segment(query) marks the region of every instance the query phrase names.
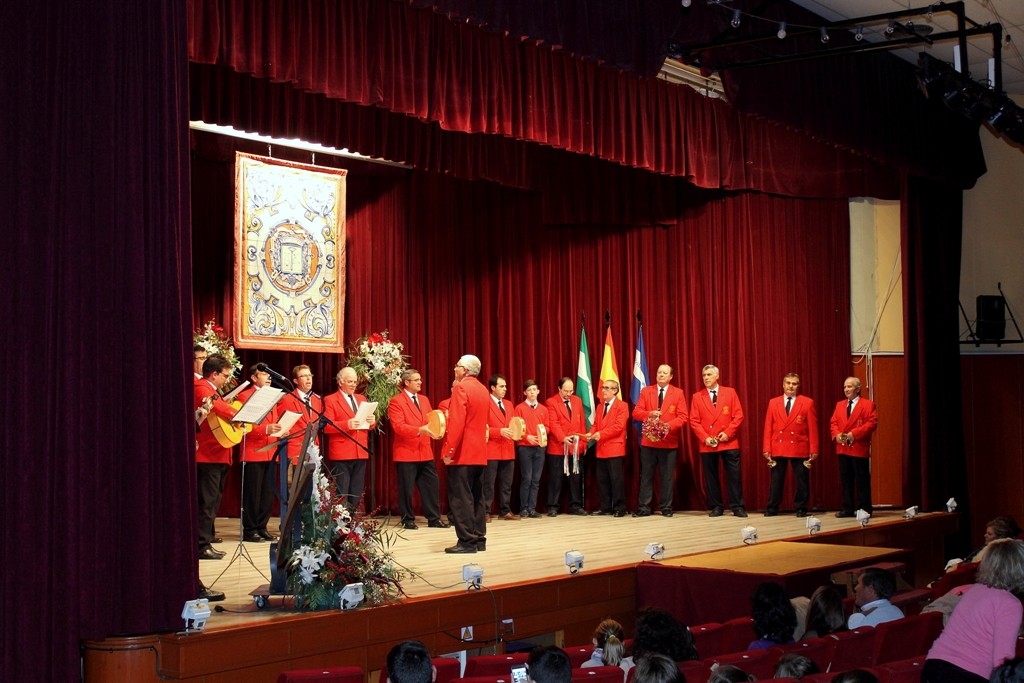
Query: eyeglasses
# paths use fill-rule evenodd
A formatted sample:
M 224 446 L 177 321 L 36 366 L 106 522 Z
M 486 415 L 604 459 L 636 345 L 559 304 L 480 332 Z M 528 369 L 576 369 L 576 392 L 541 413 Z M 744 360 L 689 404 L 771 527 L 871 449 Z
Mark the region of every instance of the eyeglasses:
M 602 390 L 615 391 L 616 389 L 612 387 L 608 386 L 602 386 L 601 388 Z
M 221 372 L 223 373 L 219 373 L 222 377 L 226 378 L 226 379 L 231 377 L 233 373 L 229 372 Z
M 299 375 L 295 378 L 300 379 L 312 379 L 314 375 L 310 374 L 306 374 L 304 375 Z

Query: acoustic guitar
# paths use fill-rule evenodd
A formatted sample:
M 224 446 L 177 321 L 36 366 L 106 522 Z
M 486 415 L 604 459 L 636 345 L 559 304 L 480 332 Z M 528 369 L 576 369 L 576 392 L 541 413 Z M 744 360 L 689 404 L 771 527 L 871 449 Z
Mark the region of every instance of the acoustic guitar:
M 220 445 L 225 448 L 231 448 L 241 443 L 244 434 L 252 430 L 252 424 L 237 425 L 217 415 L 212 409 L 207 418 L 210 425 L 211 431 Z M 242 401 L 234 401 L 229 404 L 237 411 L 243 406 Z

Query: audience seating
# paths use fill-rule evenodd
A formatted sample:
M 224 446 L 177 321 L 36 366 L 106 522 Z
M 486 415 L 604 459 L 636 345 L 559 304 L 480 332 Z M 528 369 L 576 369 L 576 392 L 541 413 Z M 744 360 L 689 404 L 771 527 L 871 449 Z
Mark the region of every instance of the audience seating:
M 736 618 L 725 622 L 722 626 L 720 653 L 735 653 L 745 651 L 751 642 L 760 638 L 754 629 L 754 622 L 750 616 Z M 698 655 L 704 658 L 708 656 L 698 651 Z
M 925 659 L 924 655 L 917 657 L 889 663 L 879 667 L 885 675 L 884 678 L 880 676 L 881 683 L 919 683 L 922 669 Z
M 769 649 L 750 650 L 717 656 L 703 660 L 709 672 L 714 664 L 723 665 L 733 665 L 758 678 L 769 678 L 773 676 L 777 659 L 776 653 Z
M 452 679 L 451 683 L 511 683 L 511 672 L 503 674 L 494 674 L 478 676 L 458 678 Z
M 872 664 L 877 666 L 926 654 L 932 643 L 942 630 L 942 614 L 938 612 L 928 612 L 881 624 L 876 627 L 872 655 Z
M 703 661 L 699 660 L 677 661 L 677 665 L 684 678 L 685 683 L 705 683 L 708 679 L 708 667 Z M 630 673 L 634 672 L 631 668 Z
M 587 644 L 589 645 L 569 646 L 563 647 L 563 649 L 569 657 L 571 664 L 574 669 L 578 668 L 589 659 L 595 648 L 594 644 Z
M 431 660 L 437 672 L 434 683 L 449 683 L 454 679 L 459 678 L 461 671 L 461 664 L 459 660 L 451 657 L 435 657 Z M 386 683 L 387 679 L 387 669 L 386 664 L 380 670 L 379 683 Z
M 463 676 L 467 678 L 485 676 L 501 676 L 505 679 L 509 679 L 512 666 L 520 664 L 525 664 L 528 658 L 528 653 L 517 653 L 515 654 L 489 655 L 480 655 L 469 657 L 466 662 L 465 670 Z
M 940 598 L 954 588 L 963 585 L 975 583 L 979 563 L 963 563 L 955 569 L 944 574 L 931 585 L 932 600 Z
M 795 653 L 808 657 L 816 663 L 821 671 L 828 671 L 836 641 L 828 637 L 820 637 L 774 647 L 772 651 L 776 653 L 776 661 L 785 653 Z
M 837 672 L 849 669 L 870 667 L 875 633 L 873 627 L 867 626 L 848 631 L 831 634 L 825 637 L 835 640 L 828 671 Z
M 722 638 L 724 634 L 724 630 L 721 624 L 713 622 L 691 627 L 690 630 L 694 639 L 694 643 L 699 657 L 704 658 L 724 653 L 722 647 Z M 748 641 L 742 646 L 745 647 L 751 641 Z
M 572 669 L 572 683 L 623 683 L 624 679 L 624 670 L 618 666 L 596 666 L 598 667 L 578 668 Z
M 313 681 L 320 683 L 364 683 L 364 671 L 359 667 L 323 667 L 282 672 L 277 679 L 278 683 L 295 683 Z
M 1024 636 L 1018 636 L 1016 647 L 1016 657 L 1024 657 Z

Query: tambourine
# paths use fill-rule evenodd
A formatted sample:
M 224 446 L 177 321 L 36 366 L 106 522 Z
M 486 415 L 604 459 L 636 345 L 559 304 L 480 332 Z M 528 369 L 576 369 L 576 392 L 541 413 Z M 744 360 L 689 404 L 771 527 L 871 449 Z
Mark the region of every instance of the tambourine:
M 808 469 L 812 469 L 813 461 L 809 459 L 806 459 L 802 461 L 803 466 Z
M 546 429 L 543 424 L 538 424 L 537 428 L 537 432 L 538 446 L 542 447 L 546 447 L 548 443 L 548 437 Z
M 769 457 L 766 464 L 769 469 L 776 467 L 778 463 L 773 459 L 774 458 Z
M 446 420 L 444 412 L 440 410 L 432 410 L 427 415 L 427 420 L 426 424 L 432 439 L 439 440 L 445 435 L 446 427 Z
M 518 441 L 522 439 L 526 432 L 526 424 L 524 419 L 518 416 L 515 416 L 510 419 L 508 427 L 512 433 L 511 440 Z

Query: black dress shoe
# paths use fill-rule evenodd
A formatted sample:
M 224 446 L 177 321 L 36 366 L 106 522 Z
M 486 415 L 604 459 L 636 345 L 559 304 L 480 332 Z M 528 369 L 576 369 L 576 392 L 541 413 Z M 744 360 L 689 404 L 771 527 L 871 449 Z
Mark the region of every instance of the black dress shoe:
M 558 510 L 552 509 L 547 512 L 547 516 L 550 517 L 557 517 L 559 513 L 558 514 Z
M 723 516 L 723 508 L 715 508 L 710 510 L 708 514 L 709 517 L 718 517 Z
M 214 537 L 211 542 L 213 543 L 217 543 L 218 544 L 223 543 L 223 539 L 220 537 Z
M 529 514 L 529 518 L 541 518 L 542 516 L 540 513 L 534 510 L 531 510 Z
M 569 511 L 569 515 L 580 516 L 588 516 L 588 513 L 584 509 L 580 508 L 576 508 Z
M 476 543 L 476 549 L 479 553 L 480 552 L 486 551 L 486 541 L 481 541 Z
M 626 517 L 627 513 L 624 511 L 617 511 L 613 513 L 614 518 L 619 518 Z
M 414 521 L 407 521 L 403 523 L 403 528 L 407 530 L 415 530 L 419 528 Z
M 740 508 L 738 509 L 733 511 L 733 515 L 736 517 L 744 518 L 748 517 L 748 515 L 744 508 Z
M 844 511 L 846 510 L 835 513 L 835 517 L 840 518 L 855 518 L 855 513 L 851 511 Z
M 669 518 L 673 516 L 673 514 L 674 514 L 672 510 L 665 510 L 663 511 L 662 512 L 662 516 L 665 517 Z
M 199 560 L 219 560 L 224 557 L 224 553 L 220 553 L 210 547 L 208 547 L 199 552 Z
M 208 588 L 202 585 L 199 592 L 199 598 L 202 599 L 204 598 L 211 602 L 223 601 L 225 599 L 225 595 L 223 592 Z
M 639 509 L 633 513 L 633 517 L 643 517 L 650 516 L 651 514 L 650 510 L 644 509 Z
M 613 514 L 612 512 L 608 512 L 601 510 L 599 510 L 592 513 L 595 516 L 608 516 Z
M 440 528 L 445 529 L 451 526 L 439 518 L 428 523 L 428 528 Z
M 765 517 L 773 517 L 777 515 L 777 511 L 773 510 L 767 510 L 763 513 Z
M 277 541 L 279 537 L 275 535 L 264 529 L 259 531 L 258 534 L 264 539 L 268 541 Z
M 457 544 L 453 546 L 445 548 L 443 552 L 450 554 L 457 554 L 476 553 L 477 549 L 476 545 L 469 546 L 469 545 Z
M 796 517 L 800 518 L 804 518 L 807 516 L 807 512 L 801 509 L 796 511 Z
M 257 533 L 247 533 L 243 535 L 243 541 L 248 542 L 261 543 L 265 542 L 265 539 Z

